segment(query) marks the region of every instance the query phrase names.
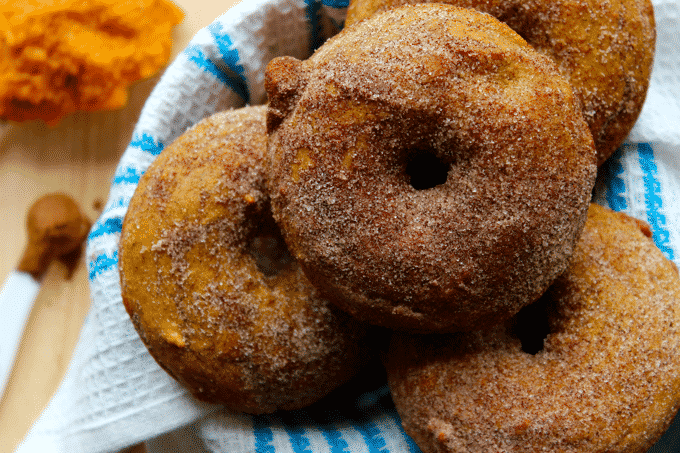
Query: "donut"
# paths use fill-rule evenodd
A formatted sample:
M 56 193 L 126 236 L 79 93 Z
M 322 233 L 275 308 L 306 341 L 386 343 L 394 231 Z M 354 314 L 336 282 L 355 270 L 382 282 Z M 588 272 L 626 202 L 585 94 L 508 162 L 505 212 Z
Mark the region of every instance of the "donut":
M 265 129 L 266 106 L 257 106 L 217 113 L 200 122 L 167 147 L 148 168 L 135 191 L 124 219 L 119 248 L 119 268 L 123 303 L 142 340 L 157 363 L 200 400 L 221 404 L 232 410 L 254 414 L 272 412 L 278 409 L 295 409 L 311 404 L 353 376 L 364 361 L 366 328 L 320 297 L 286 249 L 271 216 L 266 188 Z
M 536 303 L 524 308 L 509 322 L 486 331 L 439 335 L 393 334 L 386 361 L 389 387 L 404 427 L 424 452 L 576 452 L 645 453 L 668 427 L 680 404 L 680 280 L 677 269 L 653 243 L 648 227 L 627 216 L 592 204 L 584 230 L 569 268 Z
M 401 5 L 429 2 L 438 2 L 476 9 L 488 13 L 507 24 L 539 52 L 554 59 L 562 74 L 569 80 L 576 95 L 582 105 L 584 115 L 593 135 L 600 165 L 612 154 L 628 135 L 637 119 L 645 99 L 652 68 L 656 36 L 653 8 L 651 0 L 613 0 L 605 2 L 598 0 L 350 0 L 345 25 L 350 25 L 381 11 Z
M 333 303 L 362 321 L 392 329 L 435 332 L 470 330 L 501 322 L 537 298 L 565 268 L 584 224 L 596 172 L 593 140 L 568 83 L 548 58 L 538 54 L 507 26 L 488 15 L 447 5 L 428 4 L 393 9 L 344 29 L 304 62 L 285 56 L 269 62 L 264 83 L 269 97 L 268 123 L 272 212 L 289 248 L 312 283 Z

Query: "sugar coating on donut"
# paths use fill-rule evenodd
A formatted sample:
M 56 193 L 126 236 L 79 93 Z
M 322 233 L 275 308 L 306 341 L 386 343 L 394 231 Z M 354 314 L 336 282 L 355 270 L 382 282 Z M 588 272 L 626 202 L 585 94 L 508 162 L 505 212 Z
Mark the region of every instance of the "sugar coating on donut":
M 598 153 L 598 164 L 602 164 L 618 147 L 630 132 L 642 108 L 648 87 L 653 63 L 656 35 L 652 0 L 559 0 L 555 1 L 533 0 L 351 0 L 348 8 L 346 25 L 351 25 L 378 12 L 403 5 L 435 2 L 476 9 L 492 15 L 511 27 L 539 52 L 554 59 L 563 75 L 569 80 L 576 95 L 582 105 L 584 115 L 593 135 Z
M 593 204 L 569 270 L 555 282 L 538 304 L 526 308 L 539 307 L 543 315 L 530 318 L 524 310 L 507 324 L 485 332 L 435 336 L 394 334 L 387 362 L 390 389 L 406 430 L 425 452 L 601 452 L 620 453 L 645 452 L 668 427 L 680 404 L 680 308 L 680 280 L 675 264 L 665 258 L 636 220 Z M 541 322 L 550 327 L 541 347 L 525 353 L 523 341 Z
M 596 170 L 592 138 L 568 84 L 549 59 L 536 53 L 519 35 L 489 15 L 444 5 L 420 5 L 392 10 L 348 28 L 322 46 L 308 61 L 280 57 L 268 65 L 266 87 L 270 98 L 268 117 L 272 210 L 290 248 L 312 282 L 333 302 L 362 320 L 392 328 L 431 331 L 467 330 L 500 322 L 537 298 L 565 268 L 585 219 Z M 424 159 L 440 162 L 446 181 L 424 188 L 413 186 L 409 166 Z
M 266 188 L 265 147 L 265 107 L 259 106 L 218 113 L 200 122 L 165 149 L 143 175 L 132 199 L 124 222 L 120 243 L 120 270 L 123 301 L 140 336 L 157 362 L 201 400 L 223 404 L 233 410 L 255 413 L 303 407 L 317 400 L 350 378 L 360 366 L 360 345 L 366 329 L 320 297 L 287 251 L 271 216 Z

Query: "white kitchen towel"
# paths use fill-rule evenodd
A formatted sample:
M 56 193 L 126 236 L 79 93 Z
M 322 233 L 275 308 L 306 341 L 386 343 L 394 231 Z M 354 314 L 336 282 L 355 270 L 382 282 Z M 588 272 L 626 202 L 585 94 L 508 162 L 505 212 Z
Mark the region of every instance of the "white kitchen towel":
M 676 0 L 653 0 L 657 31 L 656 50 L 650 86 L 647 95 L 646 101 L 640 116 L 628 138 L 629 141 L 639 143 L 663 143 L 667 145 L 680 146 L 680 84 L 678 84 L 680 77 L 680 2 Z
M 241 2 L 200 32 L 165 72 L 144 107 L 130 143 L 117 168 L 106 207 L 90 233 L 86 252 L 93 304 L 63 383 L 17 452 L 93 453 L 113 451 L 146 439 L 151 451 L 181 445 L 178 451 L 251 452 L 291 453 L 310 452 L 419 452 L 412 440 L 404 434 L 384 383 L 369 379 L 368 383 L 345 386 L 327 401 L 310 409 L 264 416 L 234 415 L 217 407 L 196 401 L 155 363 L 138 337 L 122 304 L 117 269 L 117 245 L 124 215 L 139 178 L 162 149 L 200 119 L 223 109 L 266 102 L 263 84 L 265 64 L 275 56 L 286 55 L 304 58 L 342 26 L 348 0 L 250 0 Z M 602 167 L 595 192 L 595 200 L 614 209 L 627 212 L 650 223 L 656 243 L 669 258 L 680 264 L 680 79 L 680 48 L 675 41 L 680 34 L 680 9 L 676 1 L 658 0 L 655 4 L 658 33 L 657 54 L 647 102 L 628 142 Z M 680 451 L 679 427 L 674 425 L 653 452 Z

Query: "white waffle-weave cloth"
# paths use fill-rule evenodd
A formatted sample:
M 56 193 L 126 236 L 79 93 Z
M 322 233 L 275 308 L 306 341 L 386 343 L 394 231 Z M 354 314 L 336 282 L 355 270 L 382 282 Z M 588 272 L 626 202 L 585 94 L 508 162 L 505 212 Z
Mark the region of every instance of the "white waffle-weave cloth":
M 88 272 L 91 284 L 92 305 L 65 378 L 50 403 L 16 452 L 93 453 L 114 451 L 145 440 L 150 451 L 292 453 L 415 453 L 421 451 L 403 431 L 384 382 L 348 391 L 341 407 L 261 416 L 231 414 L 215 406 L 196 401 L 155 363 L 138 337 L 123 306 L 120 294 L 117 247 L 125 212 L 141 175 L 162 149 L 199 120 L 220 110 L 267 102 L 263 85 L 265 65 L 274 57 L 284 55 L 305 59 L 327 38 L 342 28 L 348 0 L 250 0 L 241 2 L 198 33 L 165 72 L 143 108 L 131 142 L 119 162 L 104 211 L 89 235 L 87 249 Z M 595 193 L 595 201 L 646 221 L 652 226 L 654 240 L 666 256 L 680 265 L 680 51 L 680 8 L 676 0 L 656 0 L 657 50 L 651 85 L 643 111 L 626 144 L 601 168 Z M 650 452 L 680 452 L 680 419 Z

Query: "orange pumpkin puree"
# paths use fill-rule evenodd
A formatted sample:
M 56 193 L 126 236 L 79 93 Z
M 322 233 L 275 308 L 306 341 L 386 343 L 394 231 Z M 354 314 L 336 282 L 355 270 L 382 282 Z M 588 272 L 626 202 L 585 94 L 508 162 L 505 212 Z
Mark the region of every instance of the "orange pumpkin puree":
M 138 80 L 152 76 L 168 62 L 172 43 L 171 32 L 173 27 L 182 21 L 185 13 L 169 0 L 4 0 L 0 5 L 0 118 L 20 122 L 39 118 L 51 125 L 57 124 L 64 116 L 76 111 L 110 110 L 125 106 L 127 99 L 129 85 Z

